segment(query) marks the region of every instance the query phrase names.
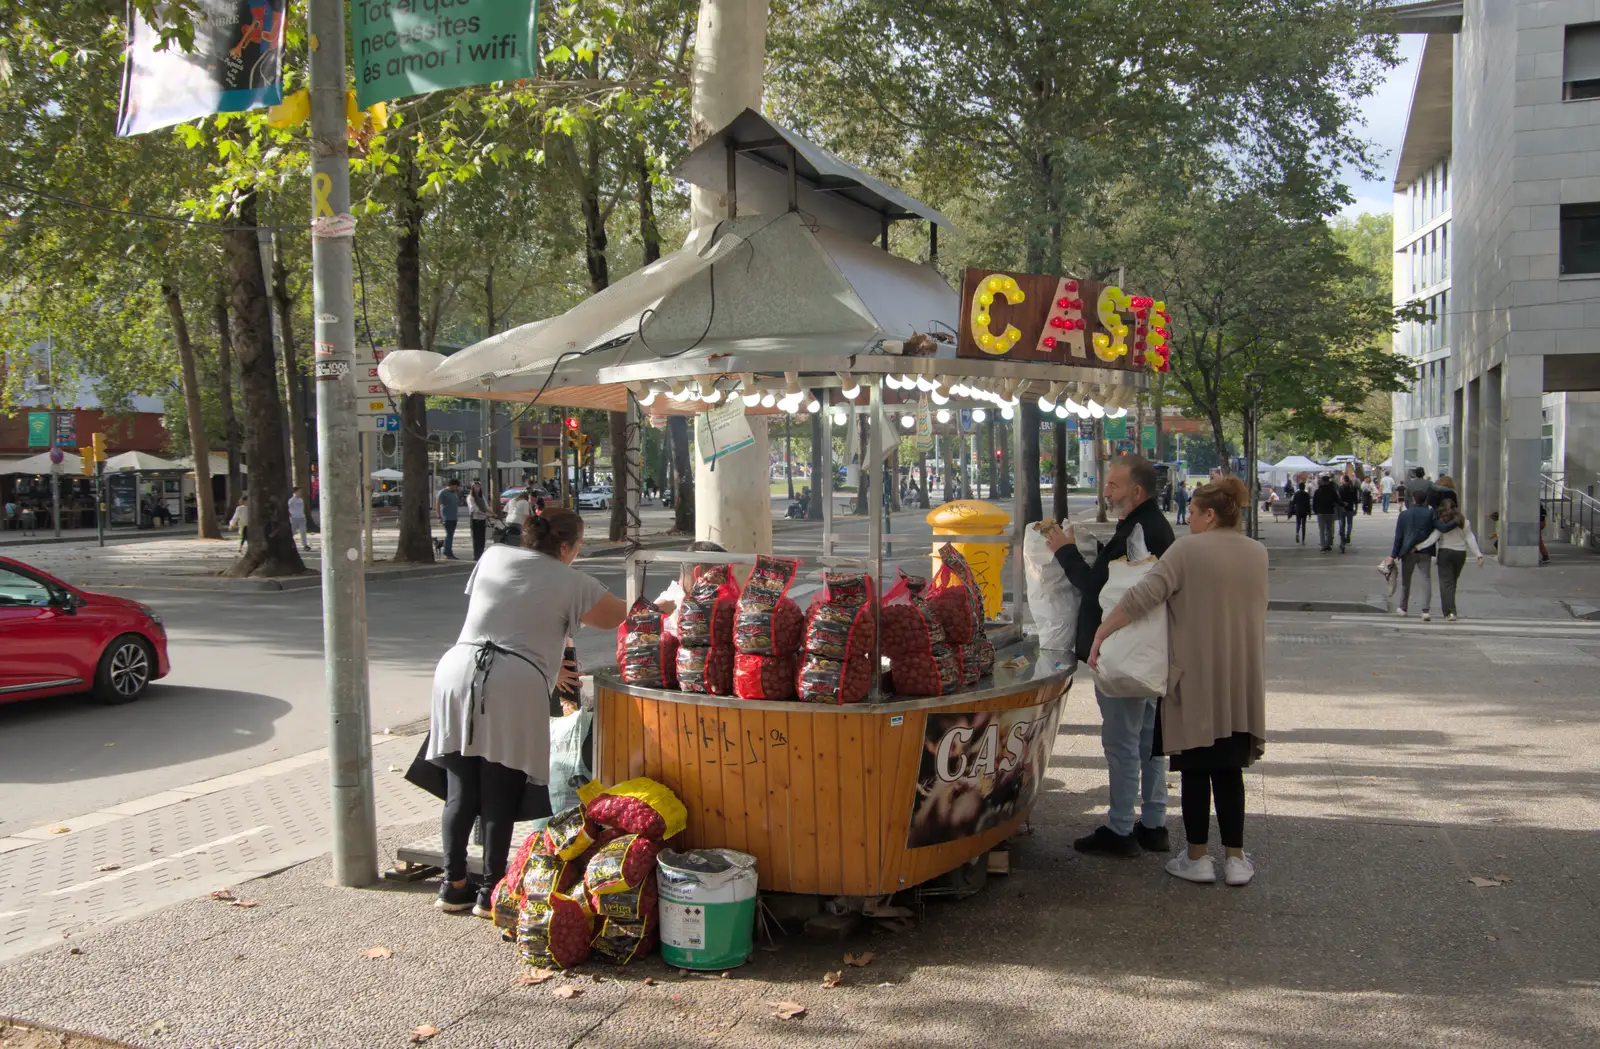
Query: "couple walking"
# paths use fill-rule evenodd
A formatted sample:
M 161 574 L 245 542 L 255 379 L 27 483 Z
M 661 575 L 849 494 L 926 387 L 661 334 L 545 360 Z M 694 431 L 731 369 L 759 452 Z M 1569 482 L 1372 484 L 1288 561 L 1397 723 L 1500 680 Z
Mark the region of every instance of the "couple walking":
M 1153 497 L 1158 485 L 1154 467 L 1142 457 L 1128 456 L 1109 469 L 1105 483 L 1106 498 L 1119 519 L 1115 532 L 1090 563 L 1079 551 L 1074 530 L 1051 526 L 1045 538 L 1067 577 L 1082 596 L 1076 635 L 1077 656 L 1094 668 L 1104 639 L 1152 610 L 1163 608 L 1169 624 L 1169 683 L 1165 696 L 1127 698 L 1095 691 L 1102 717 L 1101 739 L 1109 771 L 1110 803 L 1105 825 L 1073 843 L 1079 852 L 1126 857 L 1171 850 L 1167 827 L 1166 758 L 1181 775 L 1181 800 L 1187 850 L 1167 863 L 1169 874 L 1198 883 L 1215 883 L 1218 870 L 1208 850 L 1210 813 L 1214 803 L 1224 852 L 1223 881 L 1238 887 L 1250 882 L 1255 869 L 1243 850 L 1245 804 L 1243 770 L 1263 754 L 1265 731 L 1265 621 L 1267 606 L 1267 558 L 1265 548 L 1239 531 L 1248 492 L 1240 479 L 1224 476 L 1194 490 L 1187 509 L 1190 534 L 1177 540 Z M 1112 561 L 1128 556 L 1130 547 L 1160 560 L 1103 620 L 1098 599 Z
M 1457 620 L 1457 586 L 1469 555 L 1476 557 L 1478 566 L 1483 567 L 1484 558 L 1470 524 L 1460 509 L 1453 479 L 1448 476 L 1441 476 L 1437 483 L 1430 482 L 1419 468 L 1405 486 L 1409 505 L 1398 517 L 1390 556 L 1380 567 L 1388 577 L 1398 569 L 1400 576 L 1400 599 L 1396 612 L 1403 617 L 1408 614 L 1413 577 L 1419 569 L 1421 574 L 1422 604 L 1421 619 L 1431 621 L 1432 572 L 1436 561 L 1442 612 L 1448 622 Z

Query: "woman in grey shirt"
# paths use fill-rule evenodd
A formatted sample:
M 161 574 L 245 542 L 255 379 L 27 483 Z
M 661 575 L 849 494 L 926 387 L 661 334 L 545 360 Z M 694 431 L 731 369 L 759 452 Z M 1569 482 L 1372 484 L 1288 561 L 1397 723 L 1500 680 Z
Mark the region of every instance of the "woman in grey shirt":
M 524 524 L 521 549 L 500 544 L 484 552 L 468 581 L 469 608 L 458 641 L 441 659 L 434 675 L 428 760 L 445 768 L 448 792 L 442 821 L 445 873 L 436 906 L 452 912 L 472 907 L 479 916 L 491 917 L 490 896 L 507 865 L 514 825 L 527 785 L 546 786 L 549 766 L 549 695 L 558 686 L 577 687 L 576 669 L 562 660 L 566 638 L 577 633 L 579 623 L 612 631 L 625 619 L 626 605 L 597 580 L 571 567 L 582 545 L 584 521 L 571 510 L 554 509 Z M 473 824 L 481 816 L 484 823 L 484 861 L 486 878 L 475 894 L 467 880 L 466 851 Z

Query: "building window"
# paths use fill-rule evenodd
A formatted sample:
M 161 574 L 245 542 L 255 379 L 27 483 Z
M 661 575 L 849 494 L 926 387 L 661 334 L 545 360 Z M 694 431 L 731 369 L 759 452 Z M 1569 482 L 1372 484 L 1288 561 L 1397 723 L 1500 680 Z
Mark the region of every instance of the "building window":
M 1600 22 L 1567 26 L 1565 34 L 1564 75 L 1563 96 L 1565 100 L 1575 100 L 1600 98 Z
M 1450 468 L 1450 429 L 1448 425 L 1442 425 L 1435 428 L 1436 443 L 1438 450 L 1438 464 L 1437 475 L 1444 475 L 1448 473 Z
M 1402 465 L 1406 468 L 1418 465 L 1419 445 L 1419 431 L 1414 428 L 1409 428 L 1403 431 L 1403 454 Z
M 1561 204 L 1560 217 L 1560 269 L 1563 274 L 1600 273 L 1600 203 Z
M 1554 459 L 1554 424 L 1551 410 L 1546 408 L 1542 410 L 1541 443 L 1541 461 L 1548 468 Z

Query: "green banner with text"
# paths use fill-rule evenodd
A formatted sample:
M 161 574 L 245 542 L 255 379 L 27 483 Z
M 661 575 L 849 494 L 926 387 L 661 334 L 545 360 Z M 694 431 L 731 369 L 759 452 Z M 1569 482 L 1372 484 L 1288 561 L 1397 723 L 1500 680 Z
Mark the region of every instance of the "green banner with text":
M 353 7 L 357 103 L 363 110 L 377 103 L 448 88 L 534 77 L 536 65 L 538 0 L 355 0 Z
M 1152 424 L 1147 424 L 1142 427 L 1141 436 L 1141 443 L 1143 448 L 1154 451 L 1156 447 L 1156 426 Z
M 1128 426 L 1126 418 L 1108 419 L 1103 420 L 1103 434 L 1106 440 L 1126 440 L 1128 436 Z

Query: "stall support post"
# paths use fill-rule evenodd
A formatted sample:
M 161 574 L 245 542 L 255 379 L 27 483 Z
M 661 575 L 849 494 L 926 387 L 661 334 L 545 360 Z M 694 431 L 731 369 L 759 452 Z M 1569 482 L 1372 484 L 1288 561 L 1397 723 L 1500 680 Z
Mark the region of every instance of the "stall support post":
M 328 698 L 333 872 L 336 883 L 350 888 L 371 885 L 378 876 L 368 685 L 365 574 L 359 555 L 361 517 L 359 480 L 349 475 L 361 459 L 356 407 L 354 301 L 352 271 L 354 221 L 349 214 L 350 202 L 346 104 L 346 33 L 343 5 L 329 0 L 308 0 L 307 22 L 312 38 L 320 43 L 308 56 L 311 106 L 313 314 L 316 319 L 316 390 L 324 555 L 321 560 L 326 691 Z
M 643 474 L 642 451 L 642 412 L 636 395 L 630 390 L 627 394 L 627 419 L 625 429 L 624 464 L 625 534 L 625 545 L 631 551 L 639 548 L 641 534 L 640 499 Z
M 61 465 L 53 463 L 51 467 L 51 492 L 54 535 L 57 539 L 61 537 L 60 479 Z
M 373 524 L 370 479 L 372 456 L 372 443 L 376 436 L 369 433 L 363 433 L 360 438 L 361 444 L 361 481 L 363 522 L 365 534 L 365 551 L 364 564 L 370 568 L 374 562 Z M 328 546 L 324 543 L 324 558 L 328 553 Z
M 1013 539 L 1011 546 L 1012 572 L 1012 622 L 1020 633 L 1027 610 L 1025 587 L 1025 563 L 1023 550 L 1026 527 L 1024 487 L 1020 478 L 1020 459 L 1013 455 L 1012 468 L 1015 473 L 1012 480 L 1013 509 L 1012 513 Z M 1024 413 L 1016 411 L 1012 423 L 1012 447 L 1019 450 L 1022 445 L 1021 441 Z
M 869 490 L 869 549 L 873 565 L 874 583 L 881 593 L 883 573 L 883 536 L 888 504 L 883 422 L 885 421 L 882 386 L 875 381 L 869 386 L 868 447 L 863 466 L 863 477 L 867 475 L 868 465 L 877 478 L 874 492 Z M 879 501 L 876 507 L 870 506 L 870 500 L 874 497 Z
M 821 499 L 823 528 L 822 553 L 824 557 L 833 556 L 833 481 L 835 473 L 833 464 L 832 423 L 831 417 L 823 423 L 824 439 L 822 448 L 813 450 L 814 471 L 813 486 L 813 498 Z M 845 410 L 853 412 L 853 404 Z M 854 425 L 852 414 L 850 425 Z

